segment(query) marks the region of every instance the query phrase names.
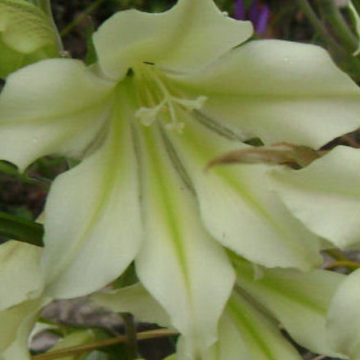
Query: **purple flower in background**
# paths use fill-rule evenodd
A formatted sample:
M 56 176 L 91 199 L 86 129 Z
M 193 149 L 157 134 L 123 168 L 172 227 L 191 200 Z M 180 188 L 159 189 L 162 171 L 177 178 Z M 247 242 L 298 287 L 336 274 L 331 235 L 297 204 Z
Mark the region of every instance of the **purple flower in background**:
M 246 18 L 246 13 L 245 9 L 244 2 L 243 0 L 237 0 L 235 1 L 234 10 L 234 18 L 240 20 L 245 20 Z
M 235 3 L 234 18 L 240 20 L 244 20 L 248 19 L 252 22 L 255 28 L 256 33 L 263 34 L 266 30 L 268 24 L 269 16 L 270 11 L 268 5 L 262 4 L 257 0 L 252 3 L 249 9 L 245 10 L 244 0 L 236 0 Z

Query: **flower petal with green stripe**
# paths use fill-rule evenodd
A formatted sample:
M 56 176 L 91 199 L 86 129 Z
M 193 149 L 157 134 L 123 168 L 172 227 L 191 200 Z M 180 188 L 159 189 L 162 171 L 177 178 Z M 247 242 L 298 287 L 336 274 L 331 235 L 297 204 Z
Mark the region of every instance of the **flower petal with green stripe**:
M 0 65 L 0 78 L 4 79 L 12 72 L 22 67 L 40 60 L 59 56 L 58 41 L 57 37 L 48 15 L 39 8 L 30 2 L 25 0 L 0 0 L 0 50 L 1 54 Z
M 206 351 L 197 358 L 203 360 L 234 360 L 238 359 L 255 360 L 276 360 L 281 359 L 298 360 L 302 358 L 296 349 L 290 343 L 280 330 L 286 331 L 295 342 L 316 353 L 343 358 L 334 349 L 333 342 L 329 342 L 327 336 L 327 314 L 332 305 L 334 298 L 347 282 L 346 277 L 340 274 L 323 270 L 315 270 L 304 273 L 296 270 L 286 269 L 263 269 L 261 276 L 257 278 L 256 271 L 250 262 L 242 260 L 235 260 L 235 265 L 237 276 L 237 283 L 228 301 L 219 321 L 218 332 L 218 340 Z M 124 288 L 96 293 L 91 297 L 94 302 L 116 312 L 130 312 L 142 321 L 159 324 L 160 326 L 173 328 L 172 323 L 163 307 L 151 296 L 141 284 L 139 283 Z M 186 349 L 187 344 L 186 337 L 181 336 L 177 343 L 177 354 L 167 359 L 189 359 Z
M 320 263 L 320 240 L 305 228 L 278 199 L 268 184 L 268 167 L 260 164 L 204 170 L 208 162 L 225 151 L 248 146 L 241 142 L 255 136 L 265 143 L 283 141 L 318 147 L 340 135 L 356 129 L 360 124 L 360 92 L 356 85 L 332 63 L 326 52 L 315 46 L 276 41 L 255 41 L 240 45 L 252 35 L 251 23 L 234 20 L 222 13 L 211 0 L 180 0 L 171 10 L 158 14 L 150 14 L 132 10 L 120 12 L 104 23 L 93 36 L 99 62 L 89 68 L 74 59 L 49 59 L 29 66 L 10 75 L 0 96 L 0 158 L 13 162 L 23 169 L 39 157 L 50 154 L 61 154 L 83 160 L 80 164 L 58 177 L 53 184 L 46 204 L 45 243 L 42 264 L 46 284 L 45 297 L 69 298 L 94 292 L 117 278 L 135 260 L 137 274 L 144 286 L 166 310 L 173 324 L 184 336 L 186 356 L 194 357 L 205 353 L 216 340 L 217 325 L 234 285 L 234 271 L 224 249 L 230 249 L 239 256 L 267 267 L 291 267 L 307 271 Z

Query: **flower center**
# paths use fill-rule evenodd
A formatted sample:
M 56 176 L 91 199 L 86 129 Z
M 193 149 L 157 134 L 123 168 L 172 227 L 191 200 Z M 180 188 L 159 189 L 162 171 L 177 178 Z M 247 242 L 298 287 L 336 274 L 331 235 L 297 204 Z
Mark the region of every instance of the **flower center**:
M 136 89 L 140 106 L 135 115 L 143 125 L 150 126 L 155 120 L 164 119 L 166 123 L 165 127 L 181 132 L 184 127 L 184 123 L 179 120 L 179 111 L 185 111 L 190 112 L 194 110 L 200 110 L 207 98 L 204 96 L 200 96 L 195 99 L 191 99 L 185 98 L 175 92 L 171 87 L 164 73 L 158 70 L 155 65 L 145 63 L 134 68 Z

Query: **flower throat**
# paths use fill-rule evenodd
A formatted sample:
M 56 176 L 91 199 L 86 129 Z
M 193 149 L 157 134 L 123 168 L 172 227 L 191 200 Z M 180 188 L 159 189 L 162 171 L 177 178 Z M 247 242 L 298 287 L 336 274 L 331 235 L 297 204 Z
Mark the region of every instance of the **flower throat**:
M 175 130 L 181 133 L 184 127 L 184 122 L 179 120 L 181 111 L 190 112 L 194 110 L 200 110 L 207 98 L 204 96 L 199 96 L 195 99 L 189 99 L 181 95 L 170 86 L 169 80 L 163 72 L 156 68 L 155 64 L 147 63 L 143 63 L 133 68 L 134 74 L 135 87 L 138 100 L 140 106 L 135 115 L 144 126 L 150 126 L 156 120 L 163 120 L 166 124 L 166 128 Z

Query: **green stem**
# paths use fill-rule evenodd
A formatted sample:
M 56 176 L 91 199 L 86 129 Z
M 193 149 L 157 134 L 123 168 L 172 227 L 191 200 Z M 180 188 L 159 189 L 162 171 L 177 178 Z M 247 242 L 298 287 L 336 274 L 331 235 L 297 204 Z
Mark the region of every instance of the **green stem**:
M 324 251 L 324 252 L 335 260 L 338 261 L 348 261 L 347 257 L 340 251 L 336 249 L 328 249 Z
M 16 240 L 38 246 L 42 247 L 43 243 L 42 239 L 43 237 L 43 226 L 40 224 L 21 218 L 1 212 L 0 213 L 0 236 L 6 237 L 10 239 Z
M 352 32 L 341 13 L 338 7 L 333 0 L 316 0 L 316 4 L 318 5 L 320 12 L 327 23 L 333 28 L 335 36 L 340 40 L 341 44 L 345 47 L 347 51 L 353 53 L 358 47 L 358 41 L 356 37 Z
M 73 28 L 83 21 L 84 18 L 86 17 L 99 7 L 105 0 L 96 0 L 78 16 L 68 25 L 61 31 L 61 36 L 65 36 L 71 32 Z
M 307 17 L 310 22 L 321 39 L 326 45 L 329 51 L 339 66 L 357 81 L 360 81 L 360 63 L 358 59 L 353 56 L 353 51 L 349 51 L 337 42 L 327 30 L 323 23 L 319 19 L 317 15 L 310 4 L 308 0 L 297 0 L 299 6 Z M 353 45 L 352 48 L 354 50 L 358 47 Z M 328 1 L 326 0 L 317 0 L 320 1 Z
M 123 320 L 127 339 L 126 343 L 127 355 L 127 359 L 130 360 L 134 360 L 138 358 L 137 339 L 136 329 L 133 315 L 129 313 L 121 313 L 121 316 Z
M 352 2 L 358 14 L 360 14 L 360 0 L 352 0 Z
M 34 356 L 30 359 L 35 360 L 49 360 L 79 355 L 88 352 L 102 348 L 107 347 L 126 342 L 128 338 L 126 335 L 123 335 L 118 337 L 109 339 L 102 340 L 88 344 L 71 347 L 64 349 Z M 158 338 L 174 336 L 178 335 L 178 333 L 174 331 L 165 329 L 159 329 L 137 333 L 137 340 L 143 340 L 154 339 Z
M 307 0 L 297 0 L 299 6 L 310 22 L 311 23 L 315 30 L 325 43 L 327 43 L 331 41 L 331 37 L 326 28 L 319 19 L 315 12 Z
M 348 260 L 346 261 L 335 261 L 332 263 L 328 264 L 325 268 L 326 269 L 331 269 L 341 267 L 345 267 L 350 269 L 351 270 L 355 270 L 360 268 L 360 263 L 354 262 Z

